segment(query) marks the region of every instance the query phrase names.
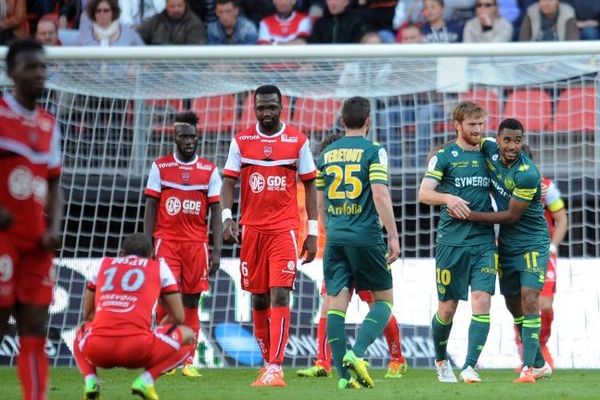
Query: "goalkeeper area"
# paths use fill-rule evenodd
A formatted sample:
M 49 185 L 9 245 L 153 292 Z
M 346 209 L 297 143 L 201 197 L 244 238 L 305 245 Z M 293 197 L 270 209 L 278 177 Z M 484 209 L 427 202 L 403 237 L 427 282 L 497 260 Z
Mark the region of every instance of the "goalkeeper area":
M 161 378 L 155 385 L 160 398 L 165 400 L 186 399 L 271 399 L 304 400 L 312 398 L 331 399 L 341 398 L 348 399 L 373 400 L 401 398 L 406 399 L 442 399 L 475 400 L 484 398 L 541 400 L 556 399 L 597 399 L 600 391 L 600 370 L 560 370 L 549 379 L 539 381 L 534 385 L 517 385 L 510 383 L 515 374 L 510 370 L 487 370 L 482 373 L 485 384 L 457 384 L 451 385 L 438 383 L 434 370 L 418 369 L 409 370 L 406 376 L 400 379 L 383 379 L 384 370 L 376 370 L 372 375 L 375 381 L 375 389 L 339 391 L 336 378 L 297 378 L 292 369 L 284 368 L 288 386 L 284 388 L 251 388 L 248 383 L 256 378 L 257 370 L 245 368 L 205 370 L 202 379 L 189 379 L 178 374 Z M 82 380 L 76 368 L 57 367 L 50 371 L 50 383 L 49 400 L 80 400 L 83 388 Z M 100 371 L 101 397 L 107 399 L 129 399 L 130 385 L 138 372 L 117 369 Z M 14 369 L 0 368 L 0 382 L 12 382 L 16 384 L 3 385 L 3 399 L 20 399 L 20 389 L 16 382 L 17 377 Z
M 389 353 L 384 338 L 378 338 L 365 355 L 378 375 L 377 390 L 359 394 L 363 398 L 410 394 L 409 398 L 433 397 L 474 398 L 494 390 L 512 397 L 554 398 L 553 393 L 584 394 L 599 378 L 596 371 L 579 372 L 566 369 L 600 369 L 600 288 L 600 53 L 595 42 L 553 43 L 450 44 L 446 45 L 236 46 L 110 48 L 48 48 L 49 78 L 42 106 L 56 116 L 62 132 L 63 165 L 61 183 L 65 201 L 63 245 L 56 257 L 57 283 L 50 318 L 46 350 L 52 365 L 53 399 L 80 395 L 79 379 L 71 352 L 75 328 L 80 322 L 85 282 L 99 266 L 100 257 L 117 255 L 123 239 L 129 234 L 143 231 L 144 191 L 152 161 L 173 151 L 173 123 L 175 113 L 191 109 L 199 115 L 199 156 L 215 162 L 222 172 L 232 138 L 239 130 L 254 125 L 253 90 L 264 84 L 276 84 L 283 93 L 282 120 L 301 129 L 309 138 L 315 159 L 323 137 L 341 130 L 340 109 L 345 98 L 358 95 L 368 97 L 373 108 L 369 137 L 383 144 L 388 150 L 391 195 L 401 242 L 401 258 L 393 266 L 395 316 L 401 327 L 403 353 L 409 364 L 410 374 L 399 382 L 383 381 L 379 369 L 388 365 Z M 559 250 L 553 331 L 548 345 L 559 372 L 550 381 L 517 390 L 509 384 L 519 360 L 514 339 L 513 322 L 499 293 L 492 300 L 490 335 L 479 362 L 486 387 L 437 387 L 433 370 L 418 370 L 435 366 L 430 321 L 437 307 L 434 248 L 439 209 L 417 203 L 417 192 L 431 148 L 456 137 L 451 112 L 461 100 L 475 100 L 487 109 L 486 135 L 493 137 L 502 118 L 515 117 L 524 122 L 526 141 L 543 176 L 552 179 L 562 193 L 569 221 L 568 235 Z M 200 307 L 201 330 L 194 363 L 207 370 L 199 385 L 168 376 L 158 382 L 159 393 L 180 393 L 170 398 L 197 398 L 198 387 L 207 388 L 201 396 L 281 398 L 281 394 L 247 388 L 253 377 L 263 358 L 252 334 L 250 295 L 240 289 L 239 245 L 224 245 L 220 269 L 211 279 L 211 290 L 202 295 Z M 290 386 L 281 392 L 290 397 L 337 393 L 333 380 L 298 381 L 294 371 L 313 364 L 317 348 L 315 339 L 321 304 L 322 264 L 320 260 L 300 267 L 291 301 L 291 326 L 284 367 Z M 471 314 L 469 303 L 460 303 L 447 349 L 454 364 L 461 365 L 467 352 L 467 335 Z M 130 374 L 107 371 L 103 376 L 107 398 L 125 398 Z M 0 341 L 0 365 L 14 366 L 20 345 L 13 325 Z M 368 308 L 354 296 L 346 319 L 348 339 L 352 342 Z M 11 84 L 0 64 L 0 92 L 7 92 Z M 3 384 L 12 372 L 2 369 L 0 375 Z M 232 213 L 239 219 L 237 194 Z M 62 397 L 59 392 L 73 389 Z

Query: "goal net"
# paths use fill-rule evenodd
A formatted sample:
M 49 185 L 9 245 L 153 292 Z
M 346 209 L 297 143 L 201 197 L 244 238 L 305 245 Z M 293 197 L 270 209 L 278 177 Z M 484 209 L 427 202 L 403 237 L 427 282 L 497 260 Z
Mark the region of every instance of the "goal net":
M 549 47 L 514 44 L 507 46 L 388 46 L 346 46 L 255 48 L 169 48 L 113 49 L 109 55 L 102 49 L 51 49 L 48 88 L 43 101 L 44 107 L 57 116 L 63 135 L 63 171 L 61 182 L 66 202 L 62 249 L 57 259 L 58 285 L 52 307 L 47 350 L 55 365 L 74 365 L 70 350 L 74 329 L 79 322 L 85 280 L 98 265 L 98 257 L 116 255 L 123 238 L 130 233 L 143 231 L 144 189 L 151 161 L 173 151 L 172 130 L 174 113 L 193 109 L 200 118 L 201 141 L 197 153 L 223 167 L 234 133 L 255 123 L 251 93 L 259 84 L 275 83 L 284 94 L 282 119 L 308 134 L 316 158 L 318 145 L 327 134 L 340 130 L 339 114 L 342 100 L 355 95 L 367 96 L 372 102 L 372 123 L 369 136 L 385 145 L 389 153 L 392 197 L 401 240 L 402 258 L 394 268 L 396 287 L 394 312 L 402 328 L 404 352 L 412 366 L 432 366 L 433 351 L 428 324 L 436 304 L 432 256 L 438 209 L 418 204 L 416 194 L 430 148 L 455 136 L 450 112 L 460 100 L 474 100 L 488 109 L 487 129 L 492 136 L 502 118 L 515 117 L 524 121 L 526 139 L 544 176 L 553 179 L 564 195 L 570 224 L 567 239 L 560 248 L 561 261 L 559 291 L 600 301 L 596 289 L 581 293 L 574 282 L 585 267 L 575 268 L 572 260 L 583 258 L 600 262 L 600 153 L 598 51 L 588 47 L 573 51 L 573 44 L 561 43 Z M 203 366 L 252 366 L 261 363 L 260 352 L 252 337 L 249 296 L 239 288 L 238 246 L 224 245 L 222 268 L 211 280 L 211 290 L 201 300 L 202 331 L 196 361 Z M 286 361 L 290 366 L 306 366 L 316 357 L 315 337 L 320 305 L 321 263 L 301 267 L 292 303 L 293 317 Z M 508 314 L 495 302 L 501 318 L 494 326 L 481 362 L 485 365 L 500 367 L 514 364 L 514 347 Z M 576 349 L 564 350 L 559 330 L 553 339 L 559 366 L 582 366 Z M 0 363 L 12 363 L 19 346 L 13 331 L 3 338 L 0 348 Z M 354 298 L 349 310 L 348 329 L 352 341 L 367 306 Z M 451 352 L 461 363 L 466 350 L 466 326 L 454 329 Z M 389 356 L 384 339 L 379 339 L 367 354 L 373 366 L 384 366 Z M 570 305 L 557 296 L 557 320 Z M 4 92 L 11 86 L 3 68 L 0 72 L 0 86 Z M 586 333 L 577 339 L 584 347 L 594 341 Z M 599 317 L 585 314 L 584 320 L 599 326 Z

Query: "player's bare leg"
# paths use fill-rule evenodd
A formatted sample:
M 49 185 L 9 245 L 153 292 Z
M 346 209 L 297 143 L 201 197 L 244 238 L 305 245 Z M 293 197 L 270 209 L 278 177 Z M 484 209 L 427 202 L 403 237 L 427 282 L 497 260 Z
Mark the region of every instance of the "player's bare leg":
M 547 343 L 551 334 L 551 328 L 554 317 L 553 304 L 554 296 L 540 296 L 539 300 L 541 315 L 540 345 L 541 351 L 545 360 L 549 363 L 552 369 L 554 369 L 554 363 L 553 358 L 548 350 Z
M 438 309 L 432 320 L 432 334 L 435 352 L 435 361 L 438 380 L 443 383 L 456 383 L 457 379 L 449 362 L 446 350 L 448 340 L 452 326 L 452 320 L 457 309 L 458 301 L 456 300 L 438 301 Z
M 182 302 L 184 307 L 185 319 L 184 324 L 192 330 L 195 340 L 190 346 L 190 355 L 184 362 L 182 372 L 184 376 L 195 378 L 203 376 L 202 375 L 199 368 L 194 366 L 193 363 L 194 353 L 200 327 L 200 321 L 198 315 L 198 307 L 201 294 L 197 293 L 198 294 L 182 294 Z
M 298 370 L 296 374 L 300 377 L 331 377 L 331 351 L 327 339 L 327 308 L 328 296 L 324 294 L 321 296 L 322 300 L 322 305 L 320 311 L 320 317 L 317 332 L 317 358 L 315 364 L 310 368 Z
M 18 373 L 23 389 L 23 400 L 41 400 L 46 398 L 48 385 L 48 361 L 44 350 L 45 346 L 48 317 L 48 307 L 37 305 L 17 303 L 15 307 L 15 317 L 17 324 L 20 341 L 20 353 L 17 360 Z

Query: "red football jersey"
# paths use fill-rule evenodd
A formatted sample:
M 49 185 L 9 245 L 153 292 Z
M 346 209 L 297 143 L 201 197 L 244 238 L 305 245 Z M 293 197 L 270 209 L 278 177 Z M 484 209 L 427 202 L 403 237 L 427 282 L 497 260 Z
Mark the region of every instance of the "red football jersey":
M 242 131 L 236 135 L 230 146 L 228 158 L 224 170 L 224 176 L 240 179 L 241 201 L 241 224 L 266 232 L 282 232 L 299 228 L 299 214 L 297 204 L 296 175 L 304 182 L 316 178 L 316 169 L 307 137 L 296 129 L 283 123 L 280 131 L 271 136 L 262 134 L 257 125 Z
M 309 38 L 312 28 L 312 22 L 305 14 L 297 12 L 292 12 L 288 18 L 282 18 L 275 14 L 262 19 L 259 25 L 258 40 L 258 44 L 283 43 L 287 43 L 298 38 Z
M 208 242 L 208 230 L 206 221 L 208 205 L 220 201 L 221 178 L 215 164 L 197 156 L 193 161 L 186 163 L 178 161 L 174 153 L 154 161 L 149 174 L 145 195 L 158 199 L 156 222 L 153 236 L 157 239 L 181 241 Z
M 153 260 L 136 256 L 114 257 L 105 257 L 102 261 L 98 272 L 87 285 L 88 289 L 95 291 L 95 314 L 92 324 L 94 334 L 105 336 L 126 336 L 139 334 L 140 330 L 147 331 L 151 330 L 153 308 L 159 298 L 163 294 L 178 292 L 177 283 L 168 265 L 162 260 Z
M 8 230 L 2 233 L 13 239 L 28 243 L 37 243 L 47 227 L 44 211 L 48 189 L 48 180 L 59 179 L 61 162 L 60 135 L 54 117 L 38 107 L 33 111 L 27 110 L 18 103 L 14 97 L 9 94 L 0 100 L 0 204 L 12 214 L 14 222 Z

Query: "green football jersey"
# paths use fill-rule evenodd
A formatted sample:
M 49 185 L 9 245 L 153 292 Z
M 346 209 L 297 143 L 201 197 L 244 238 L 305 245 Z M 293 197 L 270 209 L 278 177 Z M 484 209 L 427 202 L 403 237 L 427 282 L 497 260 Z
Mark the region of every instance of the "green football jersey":
M 318 161 L 316 185 L 318 190 L 324 191 L 327 240 L 327 245 L 361 246 L 379 243 L 383 241 L 382 229 L 372 196 L 371 183 L 388 185 L 387 151 L 380 145 L 360 136 L 345 136 L 325 148 Z
M 486 165 L 489 170 L 498 210 L 503 211 L 508 209 L 510 199 L 514 198 L 519 201 L 528 202 L 529 206 L 519 220 L 515 223 L 510 225 L 506 224 L 500 225 L 499 238 L 500 245 L 516 250 L 534 245 L 545 246 L 549 245 L 550 238 L 544 214 L 544 207 L 541 200 L 541 176 L 535 164 L 525 153 L 521 152 L 518 159 L 511 166 L 505 166 L 501 161 L 498 147 L 494 139 L 488 138 L 482 141 L 482 150 L 486 158 Z
M 465 151 L 457 143 L 452 143 L 441 149 L 430 159 L 425 176 L 440 182 L 436 190 L 457 196 L 468 202 L 471 210 L 486 212 L 493 211 L 491 204 L 490 191 L 490 179 L 485 164 L 485 158 L 480 151 Z M 494 231 L 492 225 L 478 222 L 466 222 L 452 218 L 448 213 L 446 205 L 441 205 L 436 241 L 437 243 L 455 246 L 470 246 L 482 244 L 494 244 Z

